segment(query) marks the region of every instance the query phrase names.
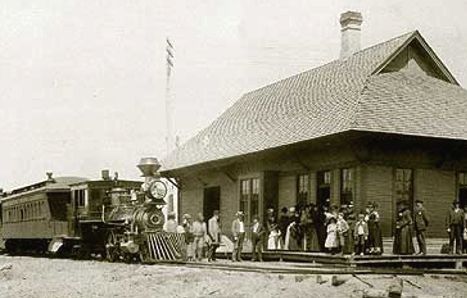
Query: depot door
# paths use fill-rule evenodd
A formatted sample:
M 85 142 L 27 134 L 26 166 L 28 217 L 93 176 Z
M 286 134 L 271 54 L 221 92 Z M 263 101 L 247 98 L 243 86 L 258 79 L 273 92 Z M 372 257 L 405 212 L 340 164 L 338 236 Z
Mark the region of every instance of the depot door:
M 320 208 L 321 207 L 327 204 L 328 204 L 328 199 L 330 199 L 330 192 L 331 176 L 331 172 L 329 171 L 322 171 L 317 173 L 317 204 Z
M 212 217 L 214 210 L 219 210 L 220 206 L 220 187 L 216 186 L 217 187 L 212 187 L 204 188 L 203 210 L 203 215 L 206 221 L 210 218 Z
M 463 208 L 467 206 L 467 173 L 465 172 L 460 172 L 462 173 L 458 173 L 458 199 L 460 203 L 461 208 Z

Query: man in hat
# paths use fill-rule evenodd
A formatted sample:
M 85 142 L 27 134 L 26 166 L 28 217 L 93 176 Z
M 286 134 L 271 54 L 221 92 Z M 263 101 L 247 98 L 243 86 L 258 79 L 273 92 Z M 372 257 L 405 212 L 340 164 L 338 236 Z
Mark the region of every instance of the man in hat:
M 209 219 L 208 224 L 208 233 L 210 240 L 210 245 L 208 255 L 208 261 L 216 261 L 216 258 L 215 254 L 217 249 L 220 245 L 221 239 L 221 231 L 219 223 L 219 211 L 214 209 L 213 216 Z
M 425 236 L 426 230 L 429 224 L 428 215 L 427 217 L 426 211 L 423 205 L 423 201 L 419 200 L 416 200 L 415 213 L 414 219 L 415 223 L 414 225 L 415 229 L 416 236 L 419 248 L 419 250 L 418 254 L 421 254 L 426 255 L 427 251 L 426 249 L 426 245 Z
M 204 221 L 204 217 L 202 213 L 198 213 L 196 220 L 193 223 L 192 228 L 194 239 L 193 243 L 195 254 L 195 258 L 198 262 L 202 260 L 204 255 L 203 251 L 205 242 L 206 230 L 206 224 Z
M 264 228 L 260 220 L 258 215 L 253 216 L 253 224 L 251 228 L 252 253 L 252 261 L 257 261 L 261 262 L 263 261 L 262 256 L 263 247 L 265 232 Z
M 449 234 L 450 239 L 449 244 L 450 253 L 453 253 L 454 246 L 454 242 L 456 242 L 456 253 L 461 255 L 462 251 L 463 240 L 464 220 L 464 211 L 460 208 L 460 204 L 458 200 L 455 200 L 452 205 L 448 212 L 446 219 L 446 227 Z
M 380 216 L 377 210 L 377 206 L 376 202 L 368 203 L 366 220 L 368 225 L 369 234 L 368 238 L 368 242 L 369 254 L 381 255 L 383 253 L 383 249 L 382 236 L 380 224 Z
M 232 223 L 232 234 L 234 242 L 234 246 L 232 254 L 232 262 L 238 261 L 242 261 L 241 254 L 242 252 L 245 233 L 244 216 L 242 211 L 238 211 L 236 214 L 236 218 Z

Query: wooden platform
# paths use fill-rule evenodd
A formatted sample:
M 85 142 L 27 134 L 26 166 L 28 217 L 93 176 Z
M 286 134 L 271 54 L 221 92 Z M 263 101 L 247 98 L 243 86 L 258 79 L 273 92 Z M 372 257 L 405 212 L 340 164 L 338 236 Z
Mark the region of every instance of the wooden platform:
M 301 262 L 309 264 L 318 264 L 330 266 L 368 268 L 395 268 L 446 269 L 456 269 L 467 268 L 467 254 L 461 255 L 454 255 L 440 254 L 442 244 L 449 242 L 447 238 L 431 238 L 427 239 L 427 247 L 428 255 L 395 255 L 388 253 L 392 251 L 393 238 L 384 238 L 383 241 L 385 254 L 378 256 L 353 256 L 331 255 L 326 253 L 294 251 L 279 250 L 275 251 L 265 251 L 262 258 L 267 261 Z M 233 245 L 227 237 L 223 239 L 224 246 L 219 249 L 217 255 L 222 258 L 230 258 Z M 245 260 L 251 260 L 251 245 L 247 240 L 244 245 L 243 253 Z
M 367 255 L 363 256 L 351 256 L 333 255 L 322 253 L 286 251 L 279 250 L 275 251 L 267 251 L 263 252 L 263 259 L 266 261 L 275 261 L 296 262 L 307 263 L 311 265 L 319 264 L 323 265 L 340 267 L 377 268 L 406 268 L 429 269 L 458 269 L 467 268 L 467 255 L 449 255 L 435 254 L 423 256 L 424 255 L 391 255 L 371 256 Z M 217 256 L 223 258 L 230 258 L 232 253 L 218 253 Z M 251 253 L 242 253 L 243 258 L 246 260 L 251 260 Z

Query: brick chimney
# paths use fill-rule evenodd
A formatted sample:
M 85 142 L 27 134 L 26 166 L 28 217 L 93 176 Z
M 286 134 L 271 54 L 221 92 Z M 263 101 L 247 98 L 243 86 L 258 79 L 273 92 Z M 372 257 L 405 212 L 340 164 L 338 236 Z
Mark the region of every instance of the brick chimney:
M 360 39 L 361 31 L 361 25 L 363 21 L 362 15 L 360 12 L 352 11 L 348 11 L 341 14 L 340 18 L 341 30 L 342 35 L 341 38 L 341 46 L 340 59 L 345 59 L 357 52 L 361 49 L 361 43 Z

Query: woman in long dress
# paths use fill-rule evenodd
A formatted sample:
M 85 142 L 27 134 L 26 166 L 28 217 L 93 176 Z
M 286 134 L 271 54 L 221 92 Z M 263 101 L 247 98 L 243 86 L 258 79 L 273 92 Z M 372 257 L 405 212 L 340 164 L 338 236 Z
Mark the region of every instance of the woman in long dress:
M 413 226 L 412 228 L 413 222 L 410 210 L 404 206 L 399 214 L 399 218 L 396 224 L 396 235 L 394 243 L 394 253 L 404 255 L 412 255 L 415 251 L 413 243 Z
M 285 249 L 289 250 L 298 251 L 302 250 L 302 248 L 300 244 L 301 240 L 300 215 L 296 213 L 294 217 L 294 220 L 288 225 L 285 240 Z
M 305 210 L 305 215 L 302 222 L 304 233 L 304 249 L 307 251 L 320 251 L 319 241 L 318 236 L 316 224 L 317 215 L 315 214 L 317 210 L 314 204 L 312 204 L 307 208 Z

